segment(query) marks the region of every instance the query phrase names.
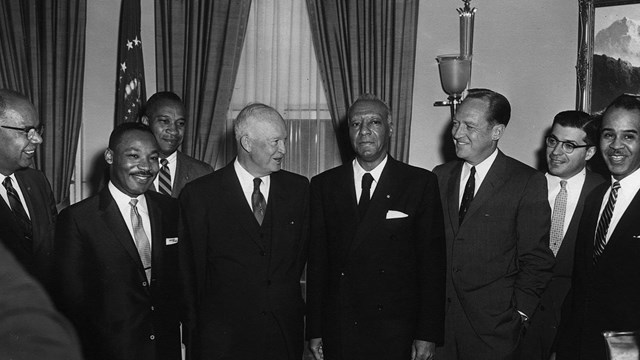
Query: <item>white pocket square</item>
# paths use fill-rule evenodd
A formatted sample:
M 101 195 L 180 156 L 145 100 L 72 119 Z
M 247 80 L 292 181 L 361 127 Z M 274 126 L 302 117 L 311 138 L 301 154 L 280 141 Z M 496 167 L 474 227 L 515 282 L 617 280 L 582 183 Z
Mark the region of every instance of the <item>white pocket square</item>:
M 166 245 L 173 245 L 178 243 L 178 237 L 173 237 L 169 238 L 166 238 Z
M 386 215 L 386 219 L 392 219 L 403 218 L 408 217 L 408 214 L 406 214 L 400 211 L 393 210 L 389 210 Z

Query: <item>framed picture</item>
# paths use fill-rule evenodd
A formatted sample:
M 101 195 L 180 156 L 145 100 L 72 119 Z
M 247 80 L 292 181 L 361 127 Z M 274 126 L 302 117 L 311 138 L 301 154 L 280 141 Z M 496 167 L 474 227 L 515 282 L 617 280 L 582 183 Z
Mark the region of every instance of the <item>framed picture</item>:
M 597 112 L 603 109 L 616 97 L 624 93 L 640 93 L 640 0 L 579 0 L 579 27 L 577 75 L 577 109 L 590 113 Z

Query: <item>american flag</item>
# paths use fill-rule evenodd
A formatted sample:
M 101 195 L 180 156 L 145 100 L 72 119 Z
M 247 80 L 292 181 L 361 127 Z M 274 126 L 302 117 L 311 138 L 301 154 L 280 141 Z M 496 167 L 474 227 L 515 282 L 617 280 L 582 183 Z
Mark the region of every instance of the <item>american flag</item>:
M 137 121 L 140 110 L 146 99 L 145 83 L 143 57 L 141 35 L 141 11 L 140 0 L 122 0 L 121 5 L 118 44 L 118 58 L 116 88 L 115 119 L 115 125 L 127 122 L 132 122 Z

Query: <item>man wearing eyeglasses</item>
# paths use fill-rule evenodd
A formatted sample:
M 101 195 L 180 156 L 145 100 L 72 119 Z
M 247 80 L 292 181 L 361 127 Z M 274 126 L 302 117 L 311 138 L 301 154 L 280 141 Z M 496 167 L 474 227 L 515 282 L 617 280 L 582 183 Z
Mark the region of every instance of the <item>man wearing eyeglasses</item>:
M 603 360 L 608 358 L 603 332 L 612 331 L 636 331 L 640 329 L 640 131 L 640 100 L 638 96 L 625 94 L 618 97 L 607 107 L 603 115 L 600 131 L 599 149 L 611 174 L 610 180 L 595 188 L 585 201 L 584 211 L 578 229 L 575 246 L 575 258 L 572 279 L 572 287 L 564 304 L 558 336 L 557 359 Z
M 550 247 L 556 257 L 556 262 L 552 279 L 542 296 L 538 309 L 532 319 L 522 343 L 520 359 L 548 359 L 550 354 L 560 320 L 561 306 L 571 286 L 571 276 L 573 267 L 575 240 L 586 197 L 595 187 L 604 182 L 604 177 L 586 169 L 586 165 L 596 152 L 598 123 L 587 114 L 581 111 L 562 111 L 554 117 L 551 133 L 545 138 L 546 148 L 548 199 L 552 210 L 550 238 Z
M 42 172 L 30 168 L 36 149 L 42 142 L 43 126 L 39 121 L 35 108 L 25 96 L 10 90 L 0 89 L 0 184 L 0 198 L 0 237 L 5 245 L 14 255 L 24 268 L 45 286 L 49 285 L 48 277 L 50 273 L 51 255 L 53 244 L 54 230 L 57 214 L 54 197 L 49 182 Z

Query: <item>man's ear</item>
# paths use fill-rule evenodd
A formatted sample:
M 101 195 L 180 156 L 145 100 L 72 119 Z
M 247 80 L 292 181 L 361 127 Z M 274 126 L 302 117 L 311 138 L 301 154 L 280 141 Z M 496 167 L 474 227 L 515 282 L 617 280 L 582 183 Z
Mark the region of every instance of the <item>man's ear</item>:
M 585 156 L 585 161 L 586 161 L 590 160 L 595 154 L 596 152 L 596 148 L 595 146 L 591 146 L 587 148 Z
M 113 161 L 113 152 L 111 149 L 107 148 L 104 153 L 104 157 L 106 162 L 110 165 L 112 165 Z
M 251 141 L 248 135 L 245 135 L 241 137 L 240 142 L 242 148 L 247 152 L 251 152 L 251 148 L 252 146 Z
M 149 120 L 147 116 L 145 115 L 144 114 L 141 118 L 141 122 L 145 125 L 150 126 Z
M 498 124 L 493 126 L 492 136 L 492 140 L 494 141 L 498 141 L 501 137 L 503 134 L 505 129 L 505 125 L 503 124 Z

